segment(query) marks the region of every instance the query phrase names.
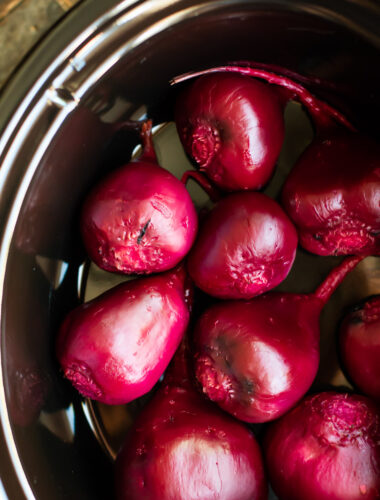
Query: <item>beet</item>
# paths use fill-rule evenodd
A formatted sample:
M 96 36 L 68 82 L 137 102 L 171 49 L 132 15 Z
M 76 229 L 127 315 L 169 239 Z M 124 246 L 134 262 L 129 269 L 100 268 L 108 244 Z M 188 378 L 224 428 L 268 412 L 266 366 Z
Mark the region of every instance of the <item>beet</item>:
M 308 397 L 294 409 L 269 427 L 264 443 L 264 447 L 267 467 L 273 489 L 281 500 L 376 500 L 380 498 L 380 408 L 366 397 L 353 394 L 342 394 L 334 392 L 325 392 Z
M 299 230 L 300 243 L 306 250 L 319 255 L 338 255 L 353 254 L 378 255 L 380 251 L 380 145 L 362 134 L 343 131 L 338 131 L 333 134 L 316 138 L 301 156 L 292 170 L 284 185 L 282 195 L 283 206 Z
M 185 150 L 196 163 L 200 170 L 206 172 L 209 178 L 219 187 L 228 190 L 258 189 L 265 185 L 271 176 L 281 149 L 284 137 L 284 123 L 283 112 L 284 104 L 277 93 L 269 86 L 259 81 L 236 74 L 206 75 L 196 80 L 179 97 L 176 107 L 175 119 L 178 133 Z
M 295 257 L 297 244 L 296 230 L 280 206 L 264 194 L 252 192 L 242 192 L 228 195 L 220 201 L 203 220 L 197 239 L 188 257 L 187 264 L 188 271 L 197 286 L 205 292 L 213 296 L 226 299 L 251 298 L 276 286 L 288 275 Z
M 341 324 L 339 333 L 340 347 L 340 352 L 344 367 L 351 381 L 365 394 L 380 401 L 380 295 L 368 299 L 361 304 L 357 306 L 345 316 Z
M 103 269 L 114 272 L 146 274 L 168 270 L 178 264 L 188 252 L 195 238 L 197 230 L 197 215 L 190 196 L 182 183 L 169 172 L 160 167 L 157 163 L 151 136 L 151 121 L 146 121 L 142 127 L 143 153 L 139 158 L 123 166 L 110 174 L 93 189 L 85 200 L 81 217 L 81 231 L 86 250 L 93 261 Z
M 227 191 L 258 189 L 264 186 L 271 176 L 281 149 L 284 137 L 284 111 L 287 101 L 296 99 L 305 106 L 318 132 L 336 128 L 337 124 L 343 125 L 350 130 L 354 129 L 345 117 L 335 109 L 317 98 L 299 83 L 286 76 L 280 75 L 252 63 L 251 65 L 235 65 L 215 67 L 178 76 L 171 81 L 175 84 L 198 77 L 190 86 L 179 95 L 176 106 L 175 119 L 178 133 L 185 150 L 200 170 L 204 171 L 215 184 Z
M 224 410 L 241 420 L 253 423 L 266 422 L 279 417 L 295 405 L 310 387 L 316 375 L 319 363 L 319 342 L 320 338 L 319 317 L 323 307 L 333 292 L 350 270 L 360 262 L 361 257 L 349 257 L 336 267 L 313 294 L 304 294 L 271 292 L 249 301 L 230 301 L 216 304 L 206 309 L 197 322 L 194 333 L 195 371 L 204 393 Z
M 194 389 L 184 357 L 183 345 L 175 357 L 162 385 L 152 401 L 146 406 L 129 433 L 116 462 L 116 486 L 117 500 L 265 500 L 267 496 L 267 487 L 260 449 L 252 433 L 242 424 L 220 410 L 210 402 L 205 399 Z
M 93 300 L 78 307 L 68 314 L 61 327 L 57 338 L 56 353 L 65 376 L 83 396 L 109 404 L 124 404 L 150 391 L 168 365 L 178 346 L 187 327 L 189 319 L 189 310 L 187 302 L 188 287 L 183 266 L 174 270 L 155 276 L 125 282 L 104 293 Z

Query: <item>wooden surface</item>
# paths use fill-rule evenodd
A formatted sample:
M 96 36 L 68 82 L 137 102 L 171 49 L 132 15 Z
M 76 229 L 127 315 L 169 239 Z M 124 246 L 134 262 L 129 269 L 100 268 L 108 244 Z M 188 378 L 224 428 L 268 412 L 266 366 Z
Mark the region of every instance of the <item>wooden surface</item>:
M 76 4 L 84 0 L 0 0 L 0 88 L 5 84 L 22 60 L 40 39 L 62 16 Z

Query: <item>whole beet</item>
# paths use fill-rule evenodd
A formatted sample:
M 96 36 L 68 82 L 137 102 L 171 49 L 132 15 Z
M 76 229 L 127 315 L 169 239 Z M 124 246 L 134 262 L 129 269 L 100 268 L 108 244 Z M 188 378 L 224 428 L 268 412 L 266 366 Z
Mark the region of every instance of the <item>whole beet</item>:
M 264 442 L 264 449 L 267 467 L 272 487 L 281 500 L 378 500 L 380 496 L 380 409 L 371 400 L 363 396 L 330 392 L 325 392 L 308 397 L 290 412 L 269 426 Z
M 267 496 L 267 488 L 260 450 L 254 436 L 245 426 L 223 412 L 200 395 L 195 389 L 189 377 L 189 370 L 186 365 L 184 345 L 182 345 L 166 375 L 162 385 L 152 401 L 147 405 L 130 431 L 116 461 L 116 486 L 117 500 L 265 500 Z
M 115 272 L 145 274 L 164 271 L 172 268 L 180 262 L 190 249 L 197 233 L 197 215 L 189 194 L 183 184 L 169 172 L 158 165 L 153 145 L 151 131 L 151 121 L 143 123 L 141 135 L 143 143 L 143 151 L 141 156 L 113 172 L 95 186 L 86 199 L 82 209 L 81 220 L 81 231 L 84 244 L 91 259 L 102 269 Z
M 308 112 L 316 129 L 325 130 L 338 123 L 352 130 L 352 126 L 341 113 L 316 97 L 300 84 L 283 73 L 290 73 L 284 69 L 281 75 L 268 70 L 266 65 L 255 63 L 238 63 L 232 65 L 209 68 L 199 71 L 191 72 L 175 77 L 171 83 L 176 84 L 187 80 L 196 78 L 179 96 L 176 105 L 175 119 L 178 132 L 185 150 L 199 168 L 218 186 L 226 191 L 234 191 L 259 189 L 271 178 L 284 138 L 284 111 L 287 101 L 294 100 L 301 102 Z
M 216 185 L 226 190 L 260 189 L 270 179 L 281 149 L 284 137 L 284 123 L 283 112 L 284 104 L 275 90 L 265 83 L 236 74 L 204 75 L 194 81 L 179 97 L 176 104 L 175 120 L 179 136 L 186 152 Z
M 115 287 L 89 302 L 78 307 L 69 313 L 61 326 L 56 343 L 56 353 L 65 376 L 83 396 L 109 404 L 124 404 L 148 392 L 154 385 L 167 367 L 179 344 L 188 324 L 189 314 L 185 273 L 183 266 L 167 273 L 126 282 Z
M 295 257 L 297 245 L 297 235 L 294 227 L 280 206 L 269 197 L 261 193 L 245 192 L 228 195 L 217 203 L 217 204 L 203 220 L 197 239 L 187 259 L 188 272 L 198 287 L 210 295 L 225 299 L 252 298 L 278 285 L 289 273 Z
M 380 295 L 368 299 L 358 306 L 345 316 L 341 324 L 339 336 L 340 352 L 344 367 L 351 381 L 365 394 L 380 401 Z
M 353 254 L 378 255 L 380 251 L 380 145 L 361 134 L 342 130 L 317 137 L 300 157 L 284 184 L 282 195 L 283 206 L 298 229 L 301 244 L 306 250 L 319 255 L 336 255 Z
M 194 333 L 195 371 L 204 393 L 224 410 L 241 420 L 253 423 L 265 422 L 278 418 L 295 405 L 310 387 L 316 375 L 319 363 L 319 341 L 320 337 L 319 318 L 322 308 L 349 271 L 360 262 L 361 257 L 349 257 L 334 269 L 313 294 L 304 294 L 272 292 L 248 301 L 230 301 L 213 305 L 204 312 L 196 324 Z

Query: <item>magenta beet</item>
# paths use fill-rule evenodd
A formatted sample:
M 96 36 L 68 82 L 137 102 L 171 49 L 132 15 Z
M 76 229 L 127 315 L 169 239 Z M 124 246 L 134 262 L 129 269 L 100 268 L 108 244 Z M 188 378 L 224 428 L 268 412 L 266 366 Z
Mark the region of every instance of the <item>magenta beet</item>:
M 185 150 L 198 166 L 216 185 L 227 191 L 260 189 L 270 178 L 281 149 L 284 137 L 284 109 L 288 100 L 296 100 L 301 102 L 308 112 L 317 130 L 327 130 L 340 124 L 351 130 L 354 129 L 342 114 L 310 93 L 307 89 L 287 76 L 279 75 L 253 63 L 249 65 L 235 65 L 215 67 L 178 76 L 171 81 L 175 84 L 198 77 L 179 97 L 176 106 L 175 119 L 179 135 Z
M 262 82 L 239 75 L 223 73 L 203 76 L 196 80 L 182 93 L 177 101 L 175 119 L 178 132 L 185 150 L 196 163 L 200 170 L 205 172 L 214 183 L 225 190 L 259 189 L 269 180 L 280 152 L 284 137 L 284 125 L 283 112 L 284 104 L 273 88 Z
M 151 136 L 151 122 L 147 121 L 142 127 L 143 154 L 137 159 L 123 166 L 104 179 L 91 191 L 84 204 L 81 217 L 81 231 L 86 250 L 93 261 L 103 269 L 114 272 L 147 274 L 171 269 L 180 262 L 190 249 L 197 231 L 197 215 L 190 196 L 182 183 L 169 172 L 160 167 L 157 163 Z
M 200 395 L 193 387 L 183 360 L 183 349 L 176 356 L 163 384 L 154 398 L 145 408 L 128 435 L 125 443 L 116 460 L 116 487 L 118 500 L 267 500 L 267 487 L 260 450 L 254 436 L 245 426 L 223 412 Z
M 334 255 L 355 254 L 378 255 L 380 251 L 380 146 L 372 140 L 360 134 L 342 131 L 315 139 L 301 156 L 285 182 L 282 195 L 283 206 L 298 228 L 301 245 L 310 252 L 320 255 Z
M 213 296 L 226 299 L 251 298 L 275 287 L 288 275 L 295 257 L 297 244 L 297 236 L 295 228 L 282 209 L 275 201 L 263 194 L 252 192 L 244 192 L 229 195 L 221 200 L 203 220 L 196 242 L 189 255 L 187 265 L 189 274 L 200 289 Z
M 356 307 L 344 317 L 340 327 L 340 354 L 346 371 L 349 377 L 356 386 L 365 394 L 380 401 L 380 295 L 368 299 L 362 304 Z
M 166 368 L 175 352 L 188 325 L 189 313 L 187 302 L 188 291 L 186 287 L 184 269 L 181 267 L 167 273 L 126 282 L 106 292 L 93 300 L 78 307 L 68 314 L 59 331 L 56 347 L 57 356 L 65 376 L 82 395 L 107 404 L 121 404 L 126 403 L 148 392 L 158 380 Z
M 334 392 L 325 392 L 308 397 L 290 412 L 269 427 L 264 444 L 267 467 L 273 489 L 281 500 L 378 500 L 380 496 L 380 409 L 368 398 L 352 394 L 342 394 Z
M 248 301 L 231 301 L 213 305 L 203 313 L 195 327 L 194 336 L 195 366 L 196 376 L 202 387 L 204 393 L 224 410 L 241 420 L 253 423 L 265 422 L 278 418 L 295 405 L 310 387 L 316 375 L 319 363 L 319 341 L 320 337 L 319 318 L 322 308 L 349 271 L 360 262 L 361 257 L 349 257 L 336 267 L 313 294 L 300 294 L 272 292 Z

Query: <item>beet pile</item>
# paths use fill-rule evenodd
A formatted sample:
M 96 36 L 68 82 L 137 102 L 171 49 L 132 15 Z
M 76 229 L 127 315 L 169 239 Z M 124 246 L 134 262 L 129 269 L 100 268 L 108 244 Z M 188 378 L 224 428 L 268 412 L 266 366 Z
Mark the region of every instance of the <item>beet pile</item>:
M 178 89 L 173 114 L 179 137 L 195 169 L 185 172 L 181 181 L 158 164 L 152 138 L 152 121 L 139 123 L 142 155 L 108 174 L 90 191 L 82 206 L 80 227 L 87 255 L 100 268 L 132 278 L 68 313 L 57 335 L 56 352 L 63 374 L 83 396 L 107 404 L 125 404 L 156 390 L 127 433 L 114 467 L 117 500 L 267 500 L 269 482 L 280 500 L 380 500 L 380 296 L 371 297 L 348 313 L 343 311 L 337 342 L 342 367 L 353 387 L 316 389 L 321 350 L 320 314 L 348 273 L 366 257 L 380 255 L 380 145 L 360 132 L 339 112 L 287 76 L 250 64 L 217 67 L 176 77 L 172 82 Z M 301 103 L 314 127 L 314 139 L 296 161 L 276 200 L 261 192 L 273 176 L 285 136 L 284 111 L 289 100 Z M 298 251 L 322 256 L 343 256 L 315 290 L 302 293 L 273 290 L 290 275 Z M 204 187 L 214 205 L 198 213 L 185 186 L 190 177 Z

